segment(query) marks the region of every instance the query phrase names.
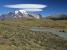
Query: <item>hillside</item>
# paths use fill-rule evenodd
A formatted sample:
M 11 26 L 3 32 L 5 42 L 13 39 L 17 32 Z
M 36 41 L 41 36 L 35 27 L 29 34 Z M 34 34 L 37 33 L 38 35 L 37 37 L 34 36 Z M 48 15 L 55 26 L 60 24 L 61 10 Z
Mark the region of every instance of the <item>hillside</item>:
M 22 19 L 18 20 L 8 20 L 0 21 L 0 50 L 67 50 L 67 40 L 65 40 L 61 37 L 60 37 L 57 35 L 53 34 L 50 32 L 39 32 L 41 31 L 37 32 L 29 30 L 30 27 L 45 27 L 56 28 L 67 29 L 67 21 L 65 20 L 60 20 L 62 21 L 58 20 L 57 21 L 47 20 L 43 20 L 39 19 L 41 20 L 31 19 L 33 20 L 29 19 L 20 20 Z

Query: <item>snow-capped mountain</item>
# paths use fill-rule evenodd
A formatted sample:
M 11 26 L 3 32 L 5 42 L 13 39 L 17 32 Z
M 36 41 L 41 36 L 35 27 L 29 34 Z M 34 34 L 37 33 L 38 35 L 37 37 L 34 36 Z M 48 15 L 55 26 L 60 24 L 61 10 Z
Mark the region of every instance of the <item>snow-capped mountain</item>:
M 26 11 L 22 10 L 17 10 L 19 11 L 15 11 L 15 17 L 18 18 L 16 17 L 21 18 L 28 18 L 28 13 Z
M 40 19 L 42 16 L 39 14 L 31 14 L 24 10 L 18 10 L 16 11 L 15 12 L 15 16 L 16 14 L 15 18 L 19 17 L 20 18 L 28 18 L 33 19 L 31 18 Z
M 15 18 L 26 19 L 24 18 L 29 19 L 41 19 L 43 17 L 39 14 L 31 14 L 26 11 L 22 10 L 17 10 L 14 12 L 10 12 L 6 14 L 1 15 L 0 18 L 1 19 L 11 19 Z

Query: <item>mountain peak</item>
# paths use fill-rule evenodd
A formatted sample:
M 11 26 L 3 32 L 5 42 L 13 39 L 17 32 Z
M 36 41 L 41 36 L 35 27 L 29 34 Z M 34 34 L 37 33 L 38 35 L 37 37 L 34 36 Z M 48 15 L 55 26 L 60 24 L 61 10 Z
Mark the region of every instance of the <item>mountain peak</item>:
M 15 13 L 16 14 L 20 12 L 20 13 L 24 14 L 28 14 L 27 11 L 23 10 L 16 10 Z

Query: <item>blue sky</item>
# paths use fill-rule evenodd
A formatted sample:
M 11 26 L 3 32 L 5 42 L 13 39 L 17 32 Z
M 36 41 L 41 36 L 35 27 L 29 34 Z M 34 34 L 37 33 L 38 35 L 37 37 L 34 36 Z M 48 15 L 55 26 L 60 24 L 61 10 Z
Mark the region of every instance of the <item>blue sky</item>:
M 17 8 L 12 8 L 4 7 L 4 5 L 9 5 L 22 4 L 40 4 L 47 5 L 47 7 L 42 9 L 44 10 L 43 11 L 35 12 L 36 13 L 40 13 L 47 16 L 49 15 L 58 14 L 63 14 L 61 13 L 67 14 L 67 0 L 0 0 L 0 14 L 2 14 L 10 12 L 17 10 L 19 9 Z

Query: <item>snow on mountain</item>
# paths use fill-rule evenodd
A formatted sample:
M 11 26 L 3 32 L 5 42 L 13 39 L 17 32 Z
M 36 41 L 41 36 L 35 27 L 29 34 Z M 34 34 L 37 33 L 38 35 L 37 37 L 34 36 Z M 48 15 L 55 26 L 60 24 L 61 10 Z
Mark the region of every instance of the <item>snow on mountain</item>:
M 28 17 L 28 13 L 24 10 L 16 10 L 15 13 L 16 16 L 14 17 L 20 17 L 21 18 L 22 17 L 27 18 Z
M 24 10 L 17 10 L 19 11 L 15 11 L 15 15 L 16 14 L 20 12 L 23 14 L 29 14 Z

